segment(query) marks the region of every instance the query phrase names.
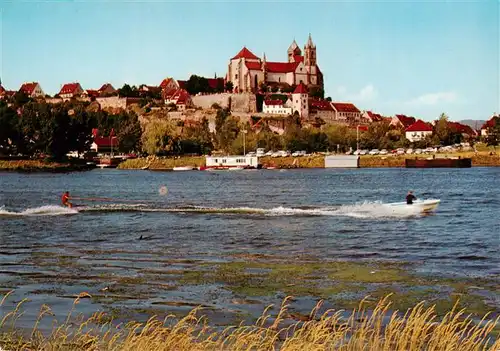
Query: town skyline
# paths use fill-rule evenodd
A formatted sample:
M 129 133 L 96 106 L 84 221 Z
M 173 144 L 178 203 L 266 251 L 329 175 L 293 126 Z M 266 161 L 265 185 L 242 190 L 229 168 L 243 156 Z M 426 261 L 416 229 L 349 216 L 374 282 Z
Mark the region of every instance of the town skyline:
M 37 81 L 47 93 L 54 95 L 66 83 L 79 82 L 84 89 L 96 89 L 108 82 L 119 88 L 125 83 L 132 85 L 158 85 L 165 78 L 188 79 L 191 74 L 209 77 L 225 77 L 230 58 L 246 47 L 258 56 L 265 54 L 270 61 L 286 61 L 285 51 L 294 39 L 302 46 L 311 32 L 318 50 L 317 58 L 324 75 L 325 95 L 336 101 L 350 101 L 363 110 L 371 110 L 388 115 L 403 113 L 429 121 L 437 118 L 442 111 L 448 113 L 451 119 L 486 119 L 500 109 L 498 54 L 498 5 L 495 1 L 470 4 L 449 3 L 443 4 L 315 3 L 312 10 L 293 3 L 285 8 L 278 3 L 266 4 L 266 11 L 288 17 L 301 14 L 306 18 L 314 12 L 317 17 L 295 24 L 259 22 L 251 26 L 253 16 L 264 8 L 259 3 L 207 3 L 203 4 L 157 3 L 99 3 L 91 2 L 69 3 L 3 3 L 2 8 L 0 75 L 5 89 L 16 90 L 25 82 Z M 210 13 L 226 20 L 206 23 Z M 243 14 L 237 20 L 229 16 L 234 12 Z M 26 55 L 28 44 L 35 55 Z

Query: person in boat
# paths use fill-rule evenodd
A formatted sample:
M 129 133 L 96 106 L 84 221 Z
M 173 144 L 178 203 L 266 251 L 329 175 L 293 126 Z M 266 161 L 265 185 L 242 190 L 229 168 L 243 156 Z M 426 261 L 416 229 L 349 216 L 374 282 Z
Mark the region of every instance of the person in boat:
M 70 198 L 69 192 L 67 191 L 65 192 L 64 192 L 61 198 L 62 204 L 64 206 L 71 208 L 73 206 L 71 202 L 69 202 Z
M 409 205 L 413 204 L 413 201 L 417 199 L 413 194 L 414 193 L 410 190 L 407 195 L 406 197 L 406 201 Z

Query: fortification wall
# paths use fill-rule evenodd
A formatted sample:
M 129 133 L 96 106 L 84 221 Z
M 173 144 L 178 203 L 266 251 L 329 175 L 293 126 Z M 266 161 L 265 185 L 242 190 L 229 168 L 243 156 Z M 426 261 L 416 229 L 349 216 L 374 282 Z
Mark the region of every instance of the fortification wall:
M 229 107 L 232 112 L 238 112 L 249 113 L 257 111 L 256 100 L 255 94 L 247 93 L 236 94 L 228 93 L 222 93 L 220 94 L 200 95 L 192 97 L 193 104 L 197 107 L 200 107 L 204 109 L 210 109 L 214 103 L 215 103 L 224 108 Z

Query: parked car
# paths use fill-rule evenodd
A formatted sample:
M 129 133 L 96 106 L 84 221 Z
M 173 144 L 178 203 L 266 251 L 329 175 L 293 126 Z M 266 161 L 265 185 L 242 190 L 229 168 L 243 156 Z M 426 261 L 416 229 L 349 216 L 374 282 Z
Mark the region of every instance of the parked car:
M 264 154 L 266 155 L 264 156 L 272 156 L 274 152 L 271 150 L 270 150 Z
M 366 155 L 368 152 L 368 150 L 364 149 L 365 150 L 361 150 L 360 155 Z
M 372 149 L 369 153 L 369 155 L 376 155 L 380 153 L 381 152 L 377 149 Z
M 387 149 L 382 149 L 379 154 L 382 155 L 387 155 L 388 153 Z
M 360 155 L 360 154 L 362 150 L 355 150 L 353 153 L 353 155 Z
M 256 156 L 256 153 L 254 152 L 249 152 L 245 155 L 248 156 Z
M 422 149 L 416 149 L 414 153 L 417 154 L 422 154 Z
M 399 155 L 405 154 L 405 149 L 403 148 L 399 148 L 397 149 L 396 150 L 396 154 Z
M 413 149 L 412 148 L 408 148 L 406 151 L 406 154 L 412 154 L 413 153 Z
M 307 151 L 303 150 L 299 151 L 298 150 L 299 156 L 307 156 Z
M 298 151 L 296 151 L 292 153 L 291 156 L 296 157 L 300 156 Z

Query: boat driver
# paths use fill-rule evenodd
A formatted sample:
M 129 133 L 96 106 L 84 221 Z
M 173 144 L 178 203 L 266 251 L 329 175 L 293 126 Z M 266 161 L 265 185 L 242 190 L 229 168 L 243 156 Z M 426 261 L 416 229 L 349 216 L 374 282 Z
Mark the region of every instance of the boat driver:
M 413 194 L 413 191 L 410 190 L 407 195 L 406 197 L 406 201 L 409 205 L 413 204 L 413 201 L 417 199 Z

